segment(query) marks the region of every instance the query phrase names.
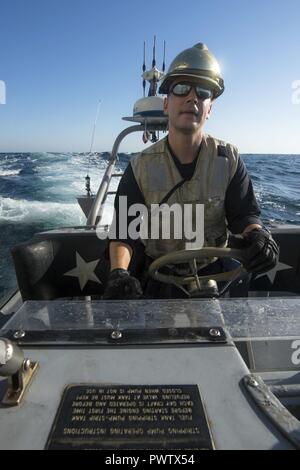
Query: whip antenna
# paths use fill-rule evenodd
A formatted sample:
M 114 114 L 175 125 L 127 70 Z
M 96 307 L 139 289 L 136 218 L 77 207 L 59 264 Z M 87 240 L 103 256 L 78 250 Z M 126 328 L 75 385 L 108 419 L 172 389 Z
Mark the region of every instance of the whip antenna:
M 145 58 L 145 40 L 144 42 L 143 59 L 143 68 L 142 66 L 143 73 L 143 77 L 145 72 L 146 71 Z M 145 94 L 146 82 L 145 78 L 143 78 L 143 95 L 145 98 Z
M 90 167 L 91 155 L 94 143 L 95 131 L 99 113 L 100 105 L 101 100 L 99 100 L 97 107 L 96 115 L 93 127 L 91 141 L 90 149 L 89 153 L 88 162 L 87 176 L 85 177 L 86 185 L 85 190 L 86 188 L 87 194 L 89 196 L 91 195 L 90 182 L 89 171 Z
M 96 115 L 93 128 L 92 135 L 90 150 L 90 154 L 91 154 L 94 142 L 95 130 L 98 118 L 99 113 L 100 105 L 101 100 L 100 99 L 98 103 Z
M 155 54 L 156 42 L 156 36 L 154 36 L 154 39 L 153 52 L 152 68 L 154 68 L 156 64 Z

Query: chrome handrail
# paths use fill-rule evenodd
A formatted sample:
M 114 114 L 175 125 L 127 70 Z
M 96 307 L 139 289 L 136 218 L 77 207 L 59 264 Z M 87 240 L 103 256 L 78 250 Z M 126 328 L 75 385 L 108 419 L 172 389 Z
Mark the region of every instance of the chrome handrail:
M 101 222 L 106 197 L 110 183 L 117 159 L 117 155 L 120 144 L 125 137 L 131 133 L 145 131 L 145 124 L 140 124 L 131 126 L 123 130 L 117 137 L 114 143 L 108 165 L 103 177 L 96 196 L 88 216 L 87 221 L 87 226 L 90 227 Z M 162 130 L 166 130 L 166 123 L 151 123 L 147 122 L 147 129 L 149 132 Z

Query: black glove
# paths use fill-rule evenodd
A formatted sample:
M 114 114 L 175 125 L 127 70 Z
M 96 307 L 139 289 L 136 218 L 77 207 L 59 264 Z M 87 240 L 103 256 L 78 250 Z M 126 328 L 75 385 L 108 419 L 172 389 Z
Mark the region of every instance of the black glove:
M 110 274 L 108 280 L 105 291 L 103 297 L 104 300 L 134 299 L 137 299 L 141 297 L 143 293 L 139 280 L 132 276 L 130 274 L 127 270 L 123 269 L 114 269 Z
M 243 237 L 246 243 L 244 266 L 248 272 L 258 274 L 266 272 L 273 268 L 277 264 L 279 255 L 279 249 L 270 232 L 265 228 L 258 228 L 246 233 Z

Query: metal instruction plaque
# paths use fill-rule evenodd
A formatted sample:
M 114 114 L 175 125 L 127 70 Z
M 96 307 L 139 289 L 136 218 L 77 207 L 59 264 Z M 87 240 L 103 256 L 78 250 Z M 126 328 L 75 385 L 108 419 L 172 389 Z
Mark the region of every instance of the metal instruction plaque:
M 101 450 L 136 449 L 213 449 L 213 445 L 199 390 L 197 385 L 88 385 L 71 385 L 66 387 L 49 436 L 45 448 L 54 450 L 65 449 L 97 449 Z

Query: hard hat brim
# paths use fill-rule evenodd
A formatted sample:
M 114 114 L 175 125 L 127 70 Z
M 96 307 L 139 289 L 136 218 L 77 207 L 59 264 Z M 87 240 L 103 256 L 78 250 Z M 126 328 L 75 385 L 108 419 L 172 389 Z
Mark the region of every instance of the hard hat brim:
M 199 83 L 208 86 L 213 92 L 214 98 L 220 96 L 224 91 L 224 81 L 220 78 L 216 79 L 204 74 L 199 75 L 199 71 L 194 73 L 192 71 L 183 73 L 183 70 L 178 72 L 174 72 L 166 77 L 162 82 L 159 89 L 159 94 L 168 94 L 170 87 L 172 83 L 176 78 L 180 77 L 184 80 L 190 78 L 196 78 Z

